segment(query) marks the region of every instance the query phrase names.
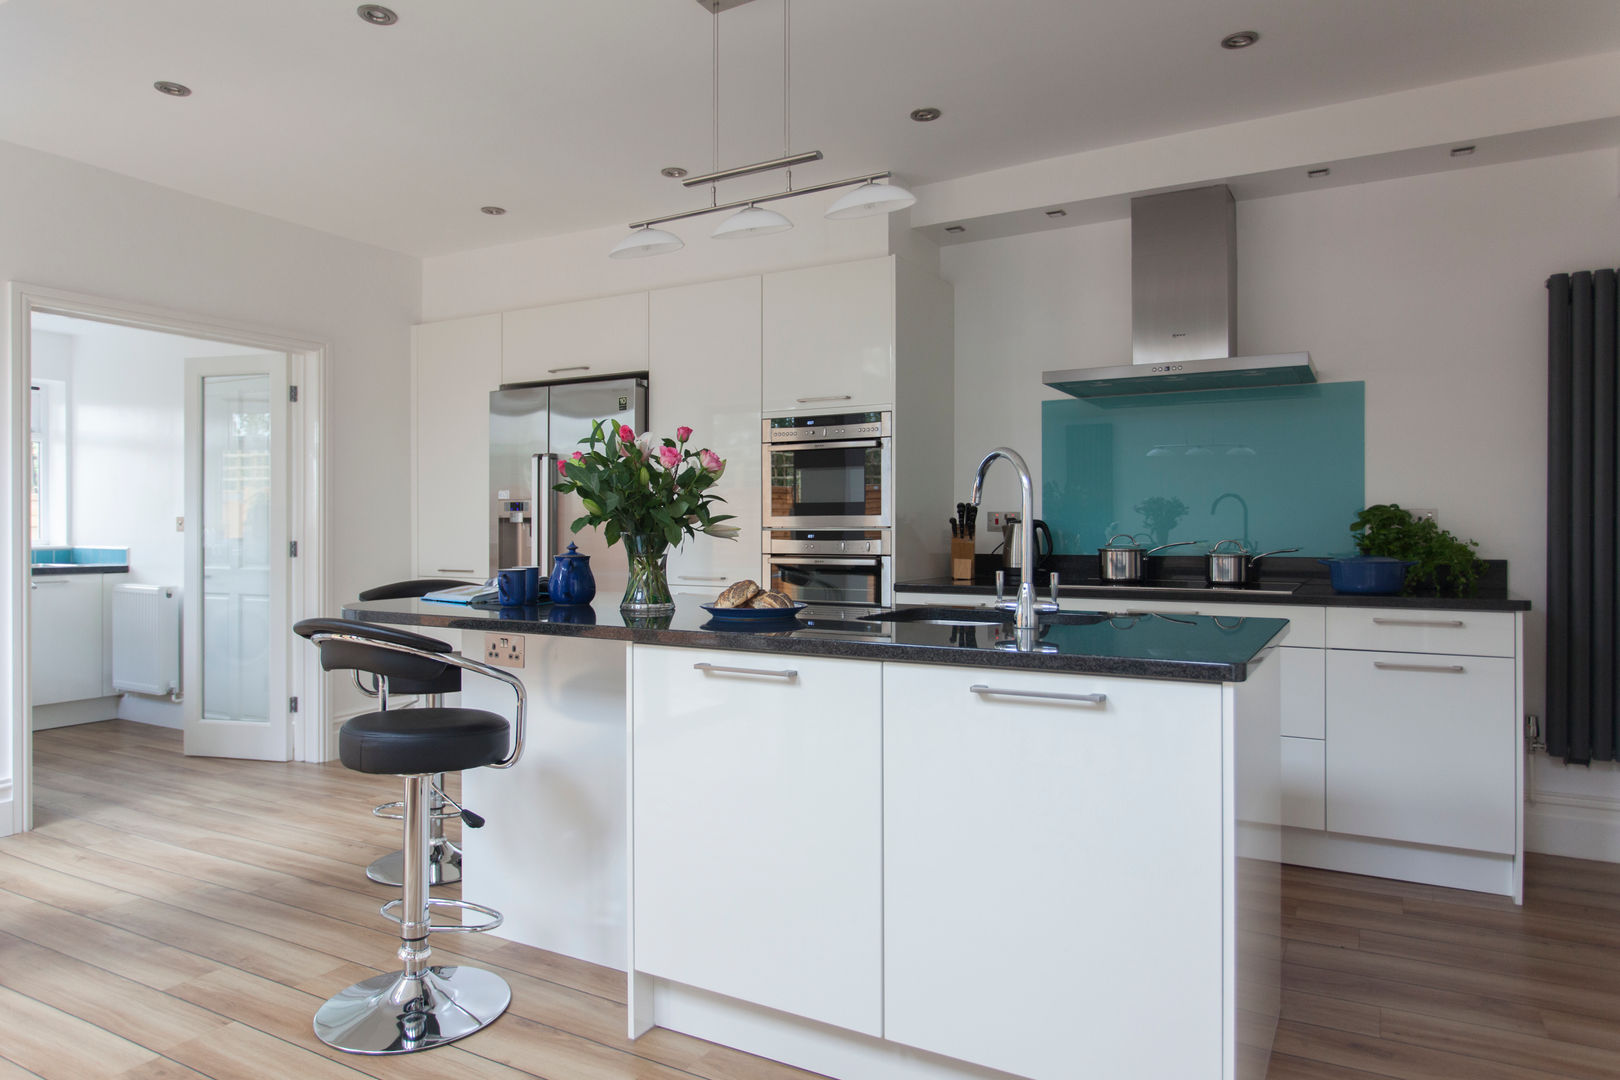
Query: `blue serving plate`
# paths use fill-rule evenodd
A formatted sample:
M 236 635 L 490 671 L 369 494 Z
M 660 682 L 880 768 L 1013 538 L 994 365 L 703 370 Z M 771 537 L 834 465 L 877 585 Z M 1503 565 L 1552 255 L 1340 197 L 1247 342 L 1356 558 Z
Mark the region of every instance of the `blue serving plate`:
M 714 621 L 739 624 L 776 623 L 796 619 L 797 613 L 810 605 L 803 602 L 795 602 L 791 608 L 724 608 L 708 603 L 700 605 Z

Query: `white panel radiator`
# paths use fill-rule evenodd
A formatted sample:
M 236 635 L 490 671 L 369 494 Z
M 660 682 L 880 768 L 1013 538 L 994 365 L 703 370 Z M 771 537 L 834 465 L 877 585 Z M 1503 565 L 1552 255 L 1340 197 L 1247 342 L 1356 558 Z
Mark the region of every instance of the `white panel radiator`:
M 131 584 L 113 586 L 112 607 L 112 681 L 115 690 L 152 694 L 169 694 L 180 690 L 180 641 L 181 599 L 178 587 Z

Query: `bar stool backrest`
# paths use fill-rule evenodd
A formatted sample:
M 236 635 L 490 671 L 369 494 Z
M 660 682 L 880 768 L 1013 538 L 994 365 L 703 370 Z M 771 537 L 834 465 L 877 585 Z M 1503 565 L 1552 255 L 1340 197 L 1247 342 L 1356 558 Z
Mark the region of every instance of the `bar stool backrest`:
M 373 646 L 348 640 L 328 639 L 317 641 L 322 667 L 327 671 L 350 670 L 375 674 L 387 679 L 390 693 L 432 693 L 453 692 L 459 688 L 459 669 L 451 664 L 381 646 Z M 300 637 L 313 638 L 317 635 L 342 635 L 346 638 L 363 638 L 389 645 L 403 646 L 420 652 L 448 654 L 453 651 L 449 643 L 392 627 L 346 619 L 312 618 L 299 621 L 293 629 Z

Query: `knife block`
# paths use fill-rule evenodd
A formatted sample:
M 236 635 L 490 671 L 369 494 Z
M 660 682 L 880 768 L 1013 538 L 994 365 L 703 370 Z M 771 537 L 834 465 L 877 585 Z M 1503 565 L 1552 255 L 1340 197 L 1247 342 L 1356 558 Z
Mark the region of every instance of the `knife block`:
M 957 582 L 969 582 L 974 578 L 975 538 L 952 538 L 950 547 L 951 563 L 951 578 Z

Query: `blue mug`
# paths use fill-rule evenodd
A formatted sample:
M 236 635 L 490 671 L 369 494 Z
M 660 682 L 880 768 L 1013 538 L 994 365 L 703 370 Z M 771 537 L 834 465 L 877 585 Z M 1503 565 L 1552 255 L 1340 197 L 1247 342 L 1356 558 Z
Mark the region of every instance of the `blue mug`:
M 525 569 L 521 568 L 499 569 L 497 576 L 497 597 L 499 605 L 503 607 L 520 607 L 526 603 Z
M 529 605 L 534 605 L 539 603 L 541 599 L 541 592 L 540 588 L 541 580 L 539 567 L 535 566 L 523 567 L 524 579 L 524 602 Z

